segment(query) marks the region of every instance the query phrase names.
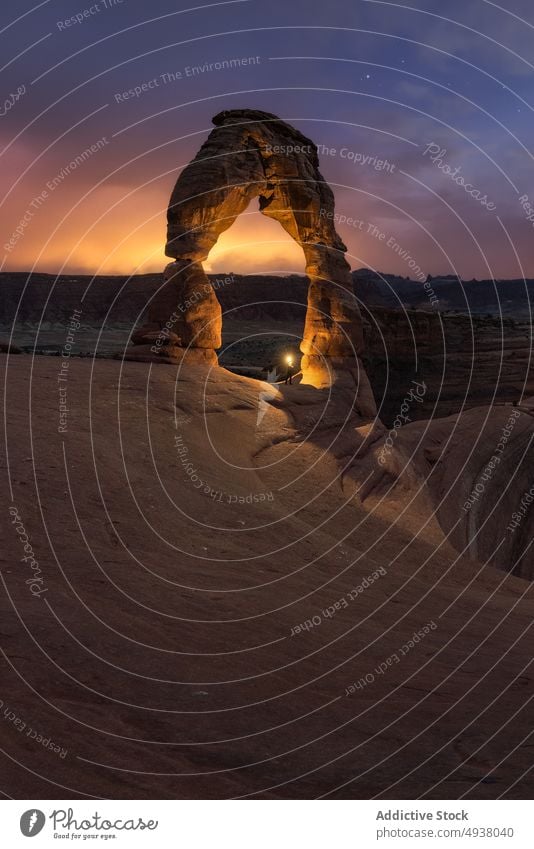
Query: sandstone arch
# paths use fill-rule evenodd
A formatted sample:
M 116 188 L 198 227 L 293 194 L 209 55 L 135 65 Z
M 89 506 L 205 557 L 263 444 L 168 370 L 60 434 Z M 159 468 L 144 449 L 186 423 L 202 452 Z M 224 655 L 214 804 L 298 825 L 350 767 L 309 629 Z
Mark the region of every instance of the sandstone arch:
M 269 113 L 246 109 L 221 112 L 213 118 L 215 128 L 190 164 L 183 170 L 173 190 L 168 211 L 166 254 L 174 259 L 165 270 L 166 283 L 150 307 L 148 322 L 132 340 L 147 347 L 156 358 L 173 361 L 180 359 L 186 348 L 211 362 L 216 362 L 215 349 L 221 345 L 221 308 L 201 264 L 206 258 L 221 233 L 229 227 L 255 196 L 259 198 L 261 213 L 277 220 L 303 248 L 309 280 L 308 303 L 302 344 L 304 381 L 319 386 L 329 385 L 341 372 L 346 376 L 347 372 L 360 383 L 365 376 L 358 359 L 363 347 L 361 315 L 353 292 L 350 268 L 344 256 L 346 249 L 334 227 L 334 195 L 319 171 L 317 149 L 313 142 L 291 126 Z

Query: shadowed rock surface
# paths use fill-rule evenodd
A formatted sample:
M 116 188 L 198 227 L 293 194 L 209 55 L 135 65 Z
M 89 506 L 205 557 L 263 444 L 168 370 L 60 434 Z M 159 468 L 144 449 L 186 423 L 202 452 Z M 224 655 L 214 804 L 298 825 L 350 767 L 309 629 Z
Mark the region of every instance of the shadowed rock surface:
M 433 531 L 437 543 L 444 534 L 461 555 L 492 565 L 530 581 L 534 580 L 534 558 L 532 550 L 534 535 L 534 487 L 532 483 L 532 469 L 534 461 L 534 399 L 525 399 L 521 404 L 474 408 L 453 416 L 409 423 L 386 434 L 378 432 L 372 450 L 353 464 L 347 473 L 347 479 L 355 481 L 355 493 L 370 511 L 378 506 L 399 523 L 416 533 L 422 522 L 428 523 L 427 532 Z
M 448 311 L 452 310 L 480 315 L 492 314 L 531 320 L 534 301 L 534 279 L 462 280 L 455 275 L 446 275 L 431 277 L 426 288 L 423 282 L 391 274 L 384 274 L 363 268 L 353 272 L 353 276 L 358 296 L 366 303 L 391 308 L 397 308 L 404 306 L 415 309 L 426 309 L 430 306 L 441 311 Z M 435 300 L 431 305 L 429 287 L 434 292 Z

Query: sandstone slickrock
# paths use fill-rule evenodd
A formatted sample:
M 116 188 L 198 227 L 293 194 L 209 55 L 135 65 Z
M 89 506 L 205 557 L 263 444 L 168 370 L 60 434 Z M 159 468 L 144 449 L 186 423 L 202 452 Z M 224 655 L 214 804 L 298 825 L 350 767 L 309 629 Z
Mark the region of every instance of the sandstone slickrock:
M 490 564 L 521 578 L 534 581 L 534 570 L 531 546 L 534 530 L 534 490 L 531 471 L 534 458 L 534 399 L 529 398 L 516 405 L 503 403 L 492 407 L 476 407 L 445 418 L 417 421 L 381 434 L 364 456 L 360 453 L 345 477 L 345 487 L 349 490 L 353 481 L 355 496 L 361 499 L 370 511 L 378 508 L 394 522 L 417 534 L 423 526 L 438 547 L 447 540 L 461 554 L 485 564 Z
M 412 419 L 449 416 L 465 408 L 506 401 L 515 402 L 523 395 L 534 395 L 534 371 L 532 367 L 530 322 L 509 317 L 459 314 L 432 310 L 391 309 L 376 305 L 356 282 L 357 301 L 365 307 L 362 314 L 365 346 L 363 361 L 383 423 L 392 424 L 412 379 L 424 380 L 428 388 L 421 403 L 411 408 Z M 147 304 L 163 285 L 162 275 L 75 277 L 11 272 L 0 274 L 0 332 L 5 339 L 12 333 L 15 344 L 25 350 L 45 348 L 61 350 L 69 317 L 82 302 L 84 326 L 93 328 L 76 337 L 81 348 L 90 352 L 98 339 L 98 353 L 111 355 L 117 351 L 122 357 L 131 327 L 139 320 Z M 246 363 L 260 368 L 270 361 L 277 347 L 302 337 L 308 290 L 308 279 L 299 275 L 284 277 L 270 275 L 232 276 L 210 275 L 209 279 L 224 313 L 222 365 L 229 368 Z M 213 364 L 218 360 L 211 349 L 194 348 L 190 355 Z M 147 340 L 148 359 L 155 359 L 149 348 L 162 336 L 159 325 Z M 178 334 L 169 330 L 169 339 L 179 342 Z M 168 308 L 172 310 L 176 293 L 172 292 Z M 269 336 L 260 335 L 269 325 Z M 259 335 L 247 340 L 247 333 Z M 140 345 L 130 350 L 141 351 Z
M 215 127 L 196 156 L 180 175 L 171 196 L 169 208 L 166 254 L 175 260 L 165 270 L 166 284 L 152 301 L 148 313 L 148 323 L 134 335 L 133 341 L 158 358 L 170 361 L 182 359 L 184 348 L 198 348 L 215 351 L 221 344 L 222 315 L 220 305 L 201 265 L 220 236 L 247 207 L 253 198 L 259 197 L 260 212 L 278 221 L 303 248 L 309 280 L 308 305 L 301 349 L 304 355 L 302 366 L 304 381 L 320 387 L 330 385 L 338 375 L 357 383 L 363 370 L 358 358 L 364 345 L 360 312 L 353 291 L 350 267 L 344 256 L 346 249 L 334 227 L 334 195 L 319 171 L 317 149 L 312 141 L 273 114 L 254 110 L 242 109 L 221 112 L 212 119 Z M 369 397 L 370 412 L 375 403 Z

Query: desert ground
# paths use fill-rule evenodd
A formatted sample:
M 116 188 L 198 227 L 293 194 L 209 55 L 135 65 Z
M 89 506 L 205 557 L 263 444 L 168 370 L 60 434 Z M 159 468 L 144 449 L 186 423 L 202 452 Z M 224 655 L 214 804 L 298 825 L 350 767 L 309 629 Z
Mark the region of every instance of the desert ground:
M 363 473 L 385 429 L 359 414 L 348 394 L 298 384 L 269 386 L 218 367 L 176 366 L 116 360 L 70 358 L 67 369 L 65 410 L 59 411 L 59 358 L 1 355 L 4 380 L 4 519 L 2 621 L 1 761 L 13 798 L 529 798 L 532 794 L 532 634 L 534 596 L 529 582 L 477 559 L 435 521 L 424 506 L 431 497 L 413 474 L 372 488 Z M 470 432 L 488 411 L 460 413 L 453 424 Z M 522 433 L 531 433 L 533 417 L 522 411 Z

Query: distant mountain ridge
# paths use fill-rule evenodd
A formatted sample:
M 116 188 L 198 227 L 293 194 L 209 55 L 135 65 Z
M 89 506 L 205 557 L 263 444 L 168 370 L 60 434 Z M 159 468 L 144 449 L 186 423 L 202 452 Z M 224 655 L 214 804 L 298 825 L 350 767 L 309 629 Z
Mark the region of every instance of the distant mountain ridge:
M 528 318 L 531 313 L 531 306 L 534 302 L 534 279 L 478 280 L 463 281 L 455 275 L 429 277 L 428 288 L 421 282 L 393 275 L 383 274 L 363 268 L 352 273 L 356 293 L 363 303 L 392 309 L 406 307 L 438 310 L 443 312 L 450 310 L 478 314 L 503 314 L 511 317 Z M 438 299 L 434 306 L 430 301 L 429 294 L 431 290 Z

